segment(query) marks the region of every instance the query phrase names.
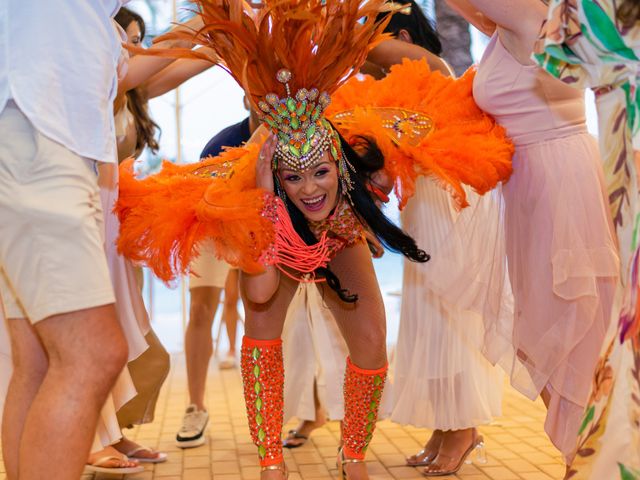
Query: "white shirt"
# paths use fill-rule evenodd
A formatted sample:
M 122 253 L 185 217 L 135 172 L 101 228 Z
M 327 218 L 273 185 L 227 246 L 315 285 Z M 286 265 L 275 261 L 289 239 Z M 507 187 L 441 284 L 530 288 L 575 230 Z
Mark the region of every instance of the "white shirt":
M 102 162 L 112 162 L 116 160 L 112 102 L 117 91 L 116 69 L 121 45 L 121 41 L 111 23 L 111 18 L 123 4 L 122 0 L 0 0 L 0 113 L 4 109 L 8 100 L 12 99 L 40 133 L 61 144 L 78 155 Z

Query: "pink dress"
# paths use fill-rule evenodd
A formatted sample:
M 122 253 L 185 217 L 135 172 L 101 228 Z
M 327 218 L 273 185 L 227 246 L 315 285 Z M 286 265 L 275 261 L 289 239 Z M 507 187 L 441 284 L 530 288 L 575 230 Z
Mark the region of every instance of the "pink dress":
M 510 364 L 512 385 L 533 399 L 547 386 L 552 398 L 544 427 L 553 442 L 568 458 L 572 455 L 590 388 L 593 373 L 609 322 L 618 268 L 618 260 L 612 225 L 606 204 L 602 169 L 596 141 L 586 131 L 583 91 L 565 85 L 536 66 L 523 66 L 506 50 L 495 33 L 480 63 L 474 83 L 475 102 L 506 128 L 516 147 L 513 163 L 515 173 L 503 188 L 505 206 L 505 228 L 508 269 L 515 300 L 513 326 L 488 325 L 486 342 L 504 345 L 506 339 L 512 346 Z M 503 364 L 508 353 L 503 351 L 502 358 L 490 358 Z M 510 338 L 500 338 L 500 332 L 509 332 Z M 489 346 L 484 351 L 497 351 Z

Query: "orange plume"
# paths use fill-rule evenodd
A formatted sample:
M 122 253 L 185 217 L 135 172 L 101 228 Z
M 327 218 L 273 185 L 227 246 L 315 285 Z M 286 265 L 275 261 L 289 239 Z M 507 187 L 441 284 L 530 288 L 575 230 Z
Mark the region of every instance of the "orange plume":
M 332 102 L 325 114 L 349 142 L 362 136 L 375 139 L 385 158 L 385 168 L 395 182 L 395 191 L 402 209 L 415 190 L 415 179 L 421 175 L 431 177 L 453 195 L 458 209 L 468 205 L 462 184 L 468 185 L 481 195 L 492 189 L 500 182 L 506 182 L 512 171 L 511 159 L 514 149 L 503 128 L 475 104 L 472 93 L 474 70 L 470 70 L 459 79 L 444 76 L 439 72 L 432 72 L 425 60 L 413 61 L 405 59 L 402 64 L 393 66 L 389 74 L 381 80 L 353 78 L 332 96 Z M 396 138 L 382 112 L 389 107 L 418 113 L 430 119 L 431 127 L 427 134 L 415 142 L 405 137 Z M 341 120 L 341 113 L 349 111 L 348 121 Z
M 294 73 L 290 86 L 294 92 L 301 88 L 313 88 L 331 93 L 346 81 L 365 61 L 369 51 L 388 36 L 383 31 L 391 16 L 376 22 L 377 13 L 391 9 L 383 0 L 267 0 L 258 8 L 239 0 L 194 0 L 196 13 L 201 16 L 204 26 L 197 31 L 184 29 L 163 35 L 157 39 L 186 39 L 200 45 L 211 47 L 219 58 L 207 57 L 217 63 L 221 60 L 225 67 L 249 95 L 254 106 L 268 93 L 284 94 L 284 86 L 276 80 L 276 72 L 284 67 Z M 196 52 L 184 52 L 185 56 L 203 58 Z

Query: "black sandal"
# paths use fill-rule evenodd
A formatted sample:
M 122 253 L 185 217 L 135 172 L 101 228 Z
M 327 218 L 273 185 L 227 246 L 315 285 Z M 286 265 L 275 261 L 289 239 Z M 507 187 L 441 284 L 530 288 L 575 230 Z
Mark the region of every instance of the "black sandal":
M 302 435 L 296 430 L 289 430 L 288 437 L 284 439 L 282 443 L 284 448 L 292 449 L 300 447 L 304 445 L 308 439 L 308 436 Z M 302 440 L 302 443 L 291 444 L 287 442 L 293 440 Z

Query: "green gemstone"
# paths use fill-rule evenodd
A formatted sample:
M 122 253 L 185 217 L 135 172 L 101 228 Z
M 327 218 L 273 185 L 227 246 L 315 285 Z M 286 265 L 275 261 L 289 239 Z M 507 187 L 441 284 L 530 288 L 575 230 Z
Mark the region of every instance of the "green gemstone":
M 259 395 L 261 391 L 262 388 L 260 382 L 256 382 L 254 385 L 254 391 Z
M 306 155 L 310 150 L 311 149 L 311 145 L 309 142 L 305 142 L 307 143 L 304 143 L 301 149 L 301 151 L 302 155 Z
M 366 427 L 366 431 L 370 434 L 372 433 L 374 426 L 372 423 L 368 423 Z
M 374 399 L 370 404 L 370 409 L 371 411 L 375 411 L 377 410 L 378 404 Z
M 295 129 L 294 130 L 299 128 L 300 124 L 298 119 L 297 117 L 293 117 L 290 122 L 291 128 Z
M 298 109 L 296 110 L 296 114 L 299 116 L 305 113 L 306 107 L 306 102 L 302 102 L 302 103 Z
M 338 154 L 337 150 L 333 144 L 332 144 L 330 148 L 331 154 L 334 160 L 338 161 Z
M 260 442 L 263 442 L 266 437 L 266 434 L 262 428 L 260 428 L 258 432 L 257 436 Z
M 307 139 L 311 139 L 315 133 L 316 131 L 316 126 L 314 125 L 312 125 L 307 129 L 306 134 Z
M 320 110 L 316 107 L 313 112 L 311 117 L 313 121 L 316 121 L 318 118 L 320 114 Z
M 295 156 L 300 158 L 301 154 L 298 148 L 295 147 L 295 145 L 291 145 L 290 143 L 289 148 L 290 152 Z
M 260 357 L 260 351 L 257 347 L 254 347 L 253 351 L 252 349 L 252 357 L 254 360 L 258 360 Z
M 365 443 L 368 444 L 372 439 L 373 435 L 374 434 L 370 433 L 365 437 Z
M 288 113 L 287 109 L 284 105 L 280 104 L 277 109 L 277 113 L 281 116 L 288 115 Z
M 374 385 L 377 386 L 381 385 L 383 381 L 382 382 L 382 378 L 378 375 L 377 374 L 374 378 Z
M 379 400 L 382 394 L 380 390 L 374 390 L 372 396 L 377 400 Z
M 261 444 L 258 448 L 258 453 L 260 457 L 260 458 L 264 459 L 266 455 L 266 448 L 262 445 Z
M 267 117 L 266 119 L 265 117 L 265 122 L 272 128 L 277 128 L 277 124 L 274 121 Z
M 259 427 L 260 426 L 263 424 L 263 416 L 259 413 L 258 412 L 255 418 L 256 422 L 256 423 Z
M 290 97 L 289 97 L 286 102 L 287 108 L 289 111 L 290 112 L 295 112 L 296 110 L 296 103 L 294 99 Z
M 255 402 L 255 406 L 258 411 L 260 411 L 263 405 L 263 402 L 261 398 L 259 397 L 258 397 Z
M 259 377 L 260 373 L 260 369 L 259 365 L 256 364 L 253 369 L 253 373 L 256 378 Z
M 376 420 L 376 416 L 374 412 L 370 412 L 367 416 L 367 420 L 370 422 L 374 422 Z

